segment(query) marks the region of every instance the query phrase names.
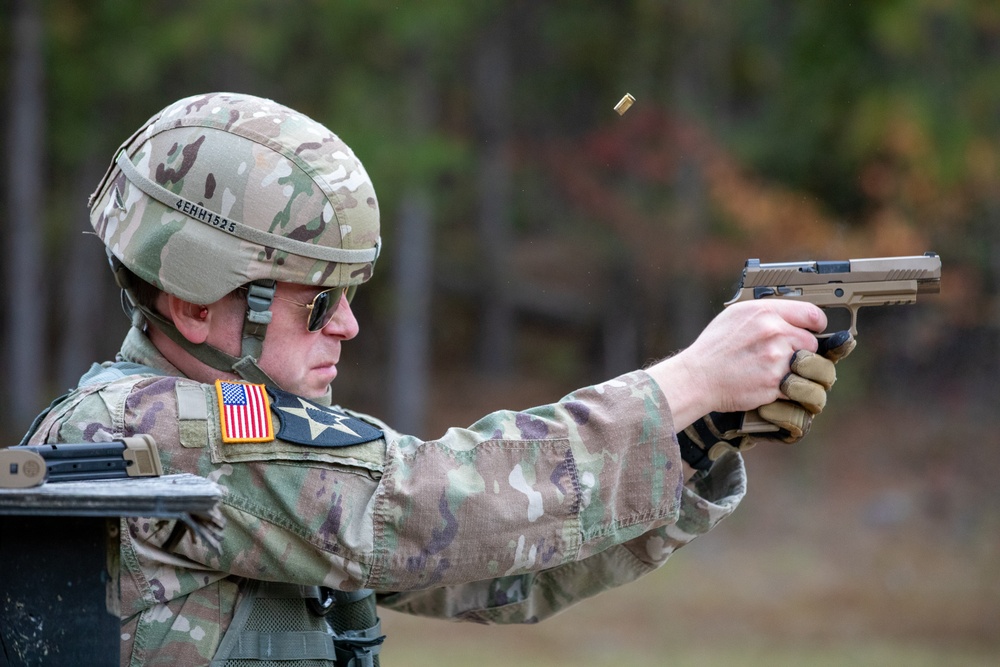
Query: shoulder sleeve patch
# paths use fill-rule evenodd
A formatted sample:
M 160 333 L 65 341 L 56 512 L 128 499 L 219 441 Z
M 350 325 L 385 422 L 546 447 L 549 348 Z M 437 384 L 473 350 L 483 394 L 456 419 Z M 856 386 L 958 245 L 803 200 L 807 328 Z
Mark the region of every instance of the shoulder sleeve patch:
M 366 443 L 382 438 L 382 431 L 361 420 L 335 408 L 323 406 L 295 395 L 268 386 L 274 412 L 279 422 L 277 437 L 282 440 L 298 444 L 317 447 L 341 447 Z
M 264 385 L 217 380 L 215 384 L 218 398 L 222 438 L 224 443 L 243 443 L 266 442 L 275 440 L 268 395 Z

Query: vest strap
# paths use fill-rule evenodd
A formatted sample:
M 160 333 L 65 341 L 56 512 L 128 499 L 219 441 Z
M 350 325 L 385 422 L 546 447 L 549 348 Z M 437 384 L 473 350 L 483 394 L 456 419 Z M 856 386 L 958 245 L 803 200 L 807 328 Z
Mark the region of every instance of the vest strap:
M 331 635 L 321 631 L 289 631 L 268 633 L 243 630 L 239 635 L 227 657 L 228 661 L 243 659 L 278 661 L 307 660 L 336 660 L 336 654 Z

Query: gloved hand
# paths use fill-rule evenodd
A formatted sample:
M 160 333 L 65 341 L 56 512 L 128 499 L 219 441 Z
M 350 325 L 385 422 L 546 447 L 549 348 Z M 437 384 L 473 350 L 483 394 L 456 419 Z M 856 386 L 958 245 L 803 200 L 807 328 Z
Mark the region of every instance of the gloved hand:
M 790 371 L 781 382 L 780 389 L 790 400 L 778 400 L 746 413 L 710 413 L 685 429 L 678 436 L 682 458 L 695 469 L 706 470 L 726 451 L 747 449 L 762 441 L 796 443 L 810 430 L 814 416 L 820 413 L 826 405 L 827 393 L 836 381 L 835 363 L 849 355 L 856 345 L 856 341 L 849 331 L 841 331 L 821 340 L 817 353 L 800 350 L 794 354 L 790 363 Z

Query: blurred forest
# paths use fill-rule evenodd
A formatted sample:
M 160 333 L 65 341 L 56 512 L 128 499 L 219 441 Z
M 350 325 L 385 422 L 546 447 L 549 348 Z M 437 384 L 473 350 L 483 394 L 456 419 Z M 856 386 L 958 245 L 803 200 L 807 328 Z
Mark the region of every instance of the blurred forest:
M 944 266 L 941 294 L 904 307 L 861 310 L 859 348 L 840 368 L 830 406 L 802 446 L 748 453 L 752 493 L 734 519 L 680 554 L 648 587 L 634 586 L 531 629 L 470 629 L 462 641 L 453 627 L 390 616 L 392 664 L 431 664 L 445 654 L 491 645 L 480 664 L 646 664 L 664 659 L 759 664 L 993 664 L 1000 653 L 1000 467 L 997 375 L 1000 356 L 1000 4 L 990 0 L 717 0 L 603 0 L 241 1 L 0 0 L 0 74 L 5 87 L 2 209 L 7 258 L 0 297 L 0 422 L 15 443 L 36 414 L 95 361 L 112 358 L 127 327 L 99 240 L 89 235 L 86 202 L 119 144 L 157 110 L 180 97 L 220 89 L 274 98 L 323 122 L 352 146 L 371 174 L 380 198 L 385 249 L 375 276 L 354 301 L 362 334 L 346 346 L 334 399 L 428 438 L 497 408 L 525 408 L 664 356 L 687 345 L 732 295 L 747 257 L 769 262 L 940 253 Z M 638 101 L 621 117 L 612 108 L 627 91 Z

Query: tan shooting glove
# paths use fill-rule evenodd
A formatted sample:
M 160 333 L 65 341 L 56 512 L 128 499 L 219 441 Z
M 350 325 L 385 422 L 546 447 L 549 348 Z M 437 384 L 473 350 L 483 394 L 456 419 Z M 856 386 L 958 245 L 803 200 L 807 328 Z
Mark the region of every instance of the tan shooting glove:
M 836 381 L 835 363 L 850 354 L 857 343 L 849 331 L 841 331 L 821 340 L 817 353 L 800 350 L 793 355 L 789 371 L 779 387 L 789 400 L 779 400 L 746 413 L 710 413 L 678 434 L 682 458 L 695 469 L 706 470 L 726 451 L 747 449 L 762 441 L 793 443 L 801 439 L 810 429 L 814 416 L 820 413 L 826 405 L 827 393 Z

